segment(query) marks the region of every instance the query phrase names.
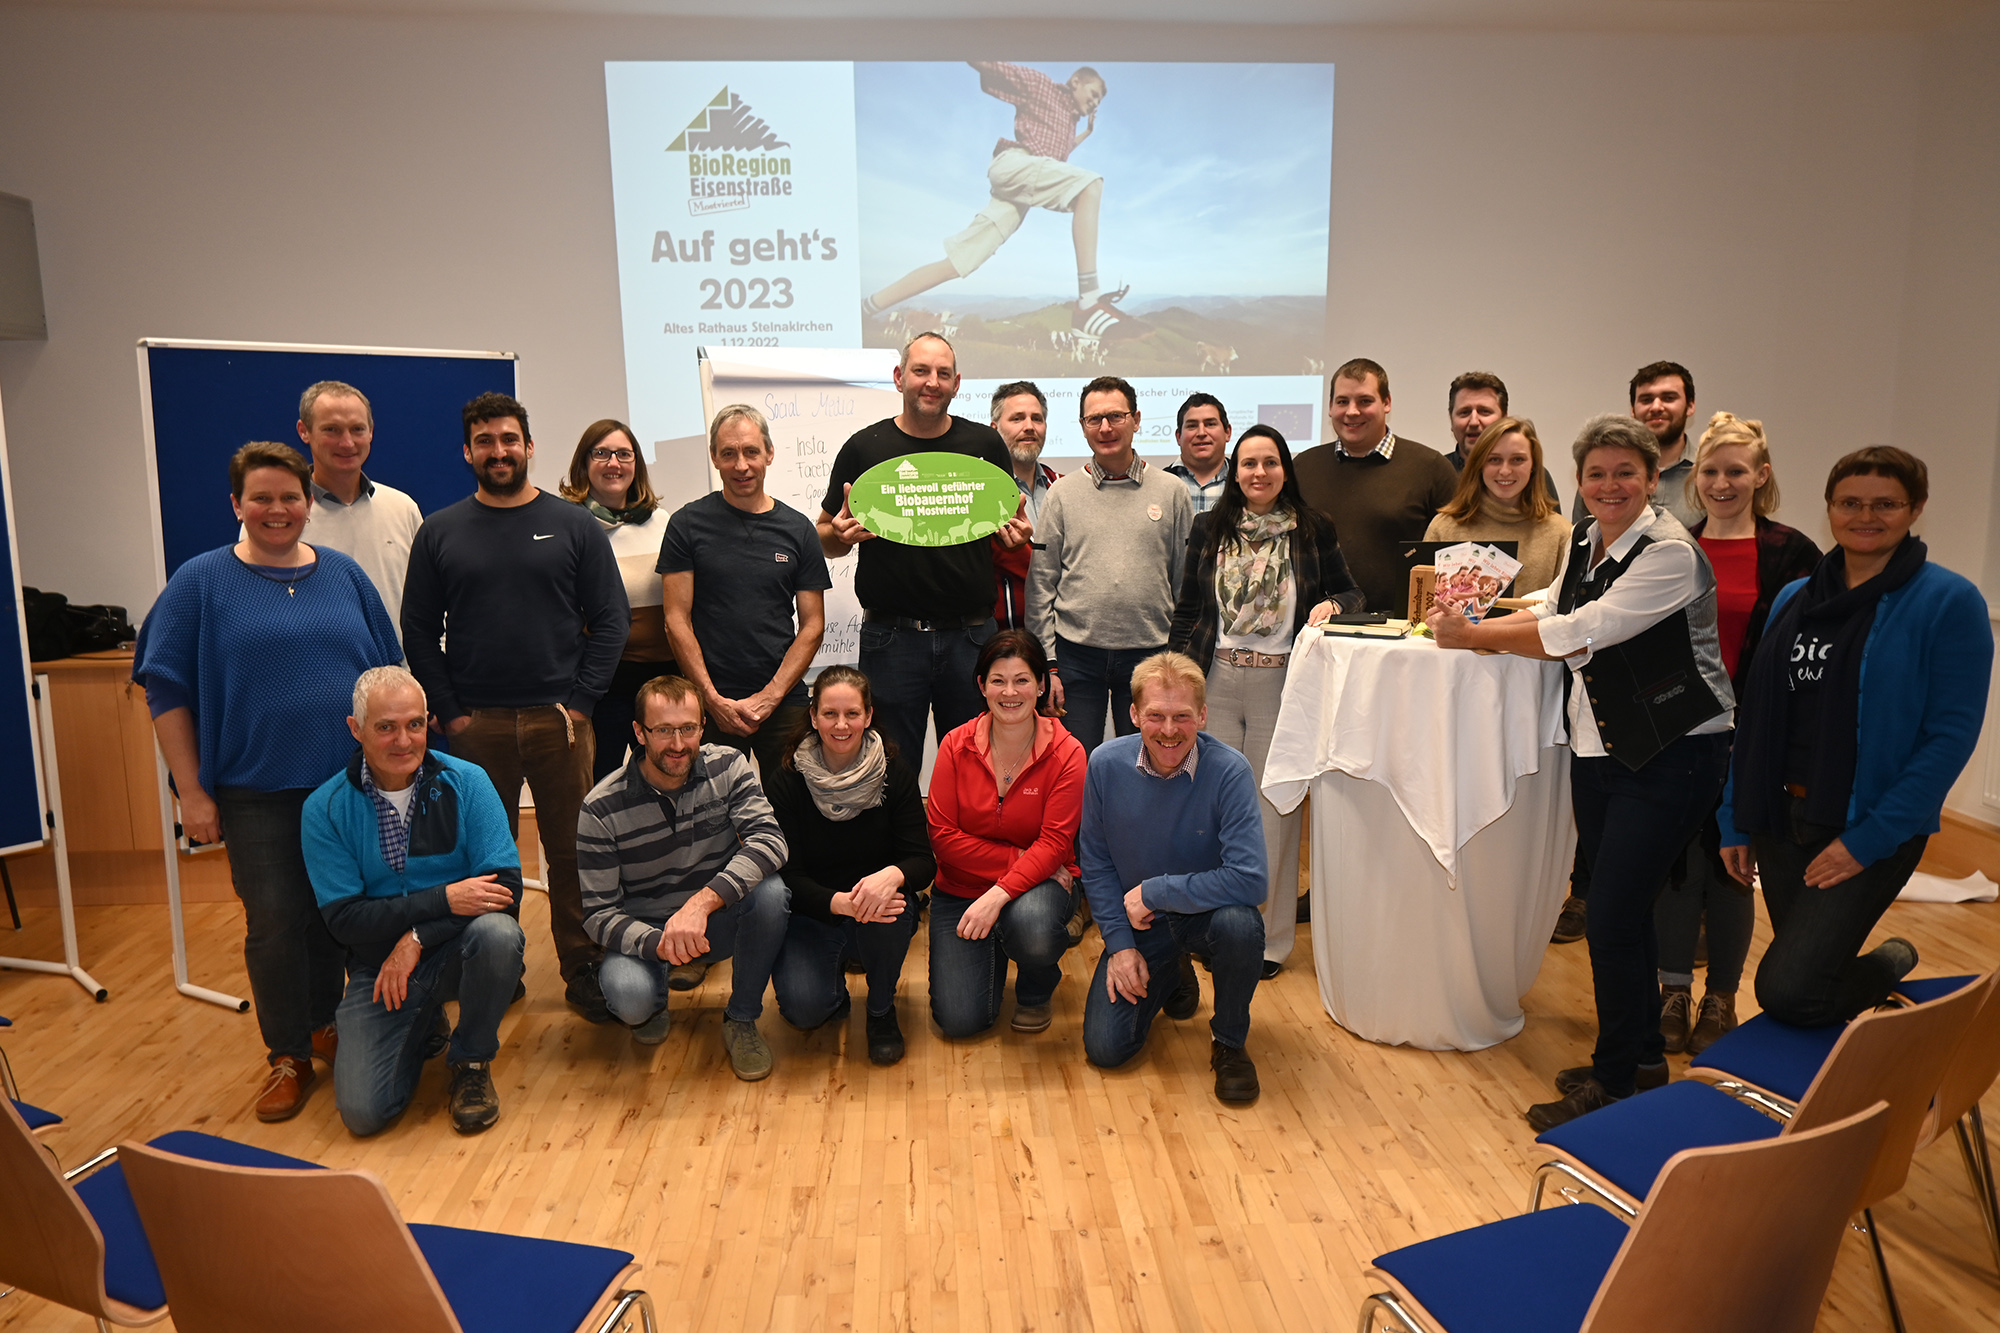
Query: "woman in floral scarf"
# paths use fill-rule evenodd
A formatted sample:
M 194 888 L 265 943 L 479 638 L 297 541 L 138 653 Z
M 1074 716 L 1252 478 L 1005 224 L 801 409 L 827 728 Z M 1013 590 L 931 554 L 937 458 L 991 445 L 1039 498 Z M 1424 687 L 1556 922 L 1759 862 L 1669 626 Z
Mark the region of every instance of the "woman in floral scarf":
M 1279 709 L 1292 641 L 1301 628 L 1335 613 L 1361 610 L 1364 599 L 1341 556 L 1333 521 L 1306 505 L 1297 488 L 1290 449 L 1280 432 L 1262 424 L 1246 430 L 1237 445 L 1222 496 L 1212 511 L 1195 517 L 1168 646 L 1207 666 L 1209 732 L 1246 755 L 1260 784 Z M 1299 864 L 1299 813 L 1282 816 L 1265 800 L 1261 811 L 1272 885 L 1263 908 L 1266 932 L 1265 977 L 1274 977 L 1291 951 L 1295 935 Z

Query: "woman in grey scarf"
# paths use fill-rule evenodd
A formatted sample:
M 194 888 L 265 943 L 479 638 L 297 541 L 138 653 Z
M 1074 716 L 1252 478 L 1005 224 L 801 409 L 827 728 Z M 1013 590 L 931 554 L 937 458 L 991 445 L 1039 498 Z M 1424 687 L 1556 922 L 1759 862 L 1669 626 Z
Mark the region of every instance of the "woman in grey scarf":
M 823 671 L 810 687 L 807 717 L 785 749 L 783 761 L 764 783 L 791 853 L 783 875 L 793 894 L 787 940 L 772 976 L 780 1012 L 790 1023 L 805 1030 L 847 1018 L 851 1005 L 844 969 L 849 958 L 860 962 L 868 977 L 867 1036 L 870 1060 L 892 1066 L 906 1050 L 894 1006 L 895 992 L 918 915 L 916 896 L 930 884 L 935 871 L 917 773 L 874 727 L 872 691 L 867 676 L 852 667 L 838 664 Z

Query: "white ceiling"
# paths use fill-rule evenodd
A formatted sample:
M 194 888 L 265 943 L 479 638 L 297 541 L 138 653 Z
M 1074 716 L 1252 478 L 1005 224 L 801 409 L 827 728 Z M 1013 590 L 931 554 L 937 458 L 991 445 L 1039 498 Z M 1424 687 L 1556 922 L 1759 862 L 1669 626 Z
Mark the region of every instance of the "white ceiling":
M 479 13 L 693 17 L 744 20 L 899 20 L 921 25 L 954 20 L 1032 19 L 1123 22 L 1195 22 L 1266 25 L 1279 24 L 1728 32 L 1809 32 L 1833 30 L 1926 28 L 1995 6 L 1997 0 L 924 0 L 916 7 L 904 0 L 0 0 L 0 8 L 129 8 L 428 15 Z

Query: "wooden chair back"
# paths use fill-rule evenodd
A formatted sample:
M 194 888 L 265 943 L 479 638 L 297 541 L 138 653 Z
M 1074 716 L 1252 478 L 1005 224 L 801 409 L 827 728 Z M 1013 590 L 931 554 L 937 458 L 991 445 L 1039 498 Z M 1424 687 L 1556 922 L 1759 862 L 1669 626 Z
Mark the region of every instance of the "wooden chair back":
M 352 1333 L 356 1330 L 393 1330 L 397 1333 L 462 1333 L 461 1327 L 395 1205 L 377 1178 L 366 1171 L 258 1169 L 208 1163 L 128 1142 L 119 1151 L 134 1201 L 148 1233 L 177 1328 L 184 1333 Z
M 62 1175 L 49 1149 L 35 1139 L 10 1101 L 0 1097 L 0 1202 L 0 1284 L 14 1286 L 50 1301 L 114 1323 L 134 1325 L 157 1321 L 165 1311 L 146 1311 L 112 1299 L 104 1289 L 106 1243 L 91 1214 Z
M 1901 1189 L 1950 1059 L 1973 1016 L 1990 993 L 1993 978 L 1935 1000 L 1908 1008 L 1873 1011 L 1850 1023 L 1805 1094 L 1784 1133 L 1794 1134 L 1850 1117 L 1879 1100 L 1889 1103 L 1890 1115 L 1882 1146 L 1859 1206 L 1867 1207 Z
M 2000 1075 L 2000 968 L 1966 989 L 1985 991 L 1985 997 L 1965 1029 L 1958 1046 L 1949 1061 L 1937 1096 L 1933 1122 L 1925 1136 L 1926 1141 L 1939 1136 L 1968 1113 Z
M 1820 1127 L 1751 1143 L 1682 1151 L 1669 1160 L 1600 1287 L 1580 1333 L 1675 1333 L 1696 1328 L 1706 1333 L 1812 1333 L 1849 1218 L 1856 1210 L 1891 1117 L 1887 1104 L 1879 1102 L 1860 1113 Z

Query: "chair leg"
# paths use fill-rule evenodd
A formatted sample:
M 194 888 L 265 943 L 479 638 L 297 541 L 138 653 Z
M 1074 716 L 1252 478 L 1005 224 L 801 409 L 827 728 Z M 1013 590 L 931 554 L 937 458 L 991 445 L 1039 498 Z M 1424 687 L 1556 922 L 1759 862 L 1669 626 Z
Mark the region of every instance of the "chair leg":
M 1624 1201 L 1608 1193 L 1598 1184 L 1563 1161 L 1552 1158 L 1537 1168 L 1532 1183 L 1528 1212 L 1541 1211 L 1549 1177 L 1561 1175 L 1585 1192 L 1580 1194 L 1569 1185 L 1560 1185 L 1557 1192 L 1571 1203 L 1593 1203 L 1603 1207 L 1628 1225 L 1636 1218 L 1636 1211 Z
M 5 896 L 13 928 L 19 932 L 23 927 L 9 871 L 5 860 L 0 858 L 0 888 L 4 888 Z
M 1428 1326 L 1414 1316 L 1390 1293 L 1378 1292 L 1369 1296 L 1362 1305 L 1357 1333 L 1396 1333 L 1399 1329 L 1405 1333 L 1430 1333 Z M 1393 1328 L 1379 1322 L 1380 1315 L 1386 1315 L 1396 1321 Z
M 597 1327 L 596 1333 L 630 1333 L 629 1315 L 635 1308 L 639 1315 L 643 1333 L 659 1333 L 648 1292 L 642 1290 L 628 1289 L 619 1293 L 618 1298 L 608 1315 Z
M 1872 1208 L 1861 1211 L 1865 1229 L 1870 1241 L 1874 1259 L 1893 1326 L 1897 1333 L 1907 1333 L 1906 1328 L 1894 1290 L 1879 1232 L 1879 1225 L 1872 1216 Z
M 1954 1129 L 1994 1255 L 1996 1271 L 2000 1271 L 2000 1195 L 1996 1194 L 1989 1141 L 1986 1136 L 1980 1108 L 1976 1102 L 1965 1116 L 1955 1123 Z

